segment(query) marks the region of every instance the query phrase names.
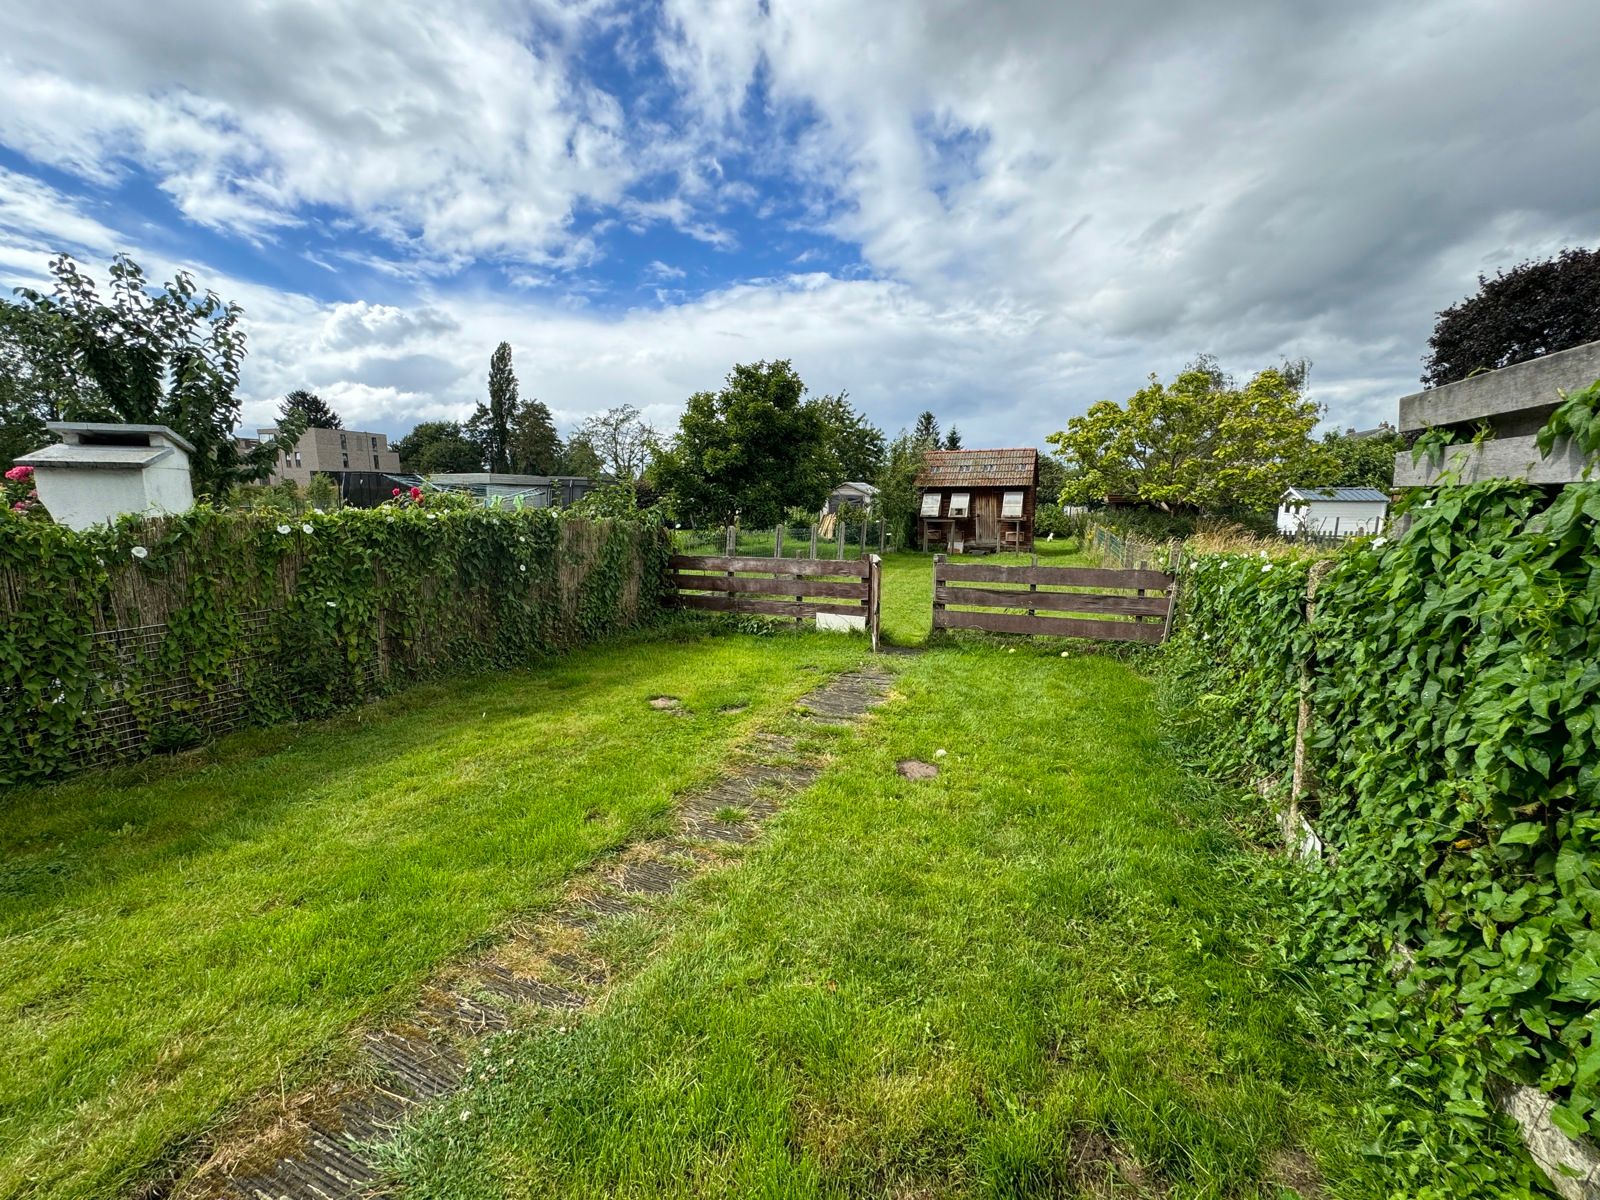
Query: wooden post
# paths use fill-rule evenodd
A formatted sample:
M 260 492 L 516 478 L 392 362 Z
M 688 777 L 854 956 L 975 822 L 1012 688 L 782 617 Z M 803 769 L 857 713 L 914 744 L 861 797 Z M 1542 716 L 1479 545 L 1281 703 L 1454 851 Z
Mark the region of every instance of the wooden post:
M 784 526 L 781 524 L 775 528 L 774 557 L 780 559 L 784 557 L 783 546 Z
M 1302 800 L 1309 797 L 1315 788 L 1315 781 L 1307 750 L 1314 714 L 1310 698 L 1314 673 L 1314 661 L 1309 658 L 1300 664 L 1299 698 L 1290 795 L 1284 818 L 1284 835 L 1286 844 L 1293 857 L 1305 857 L 1317 853 L 1315 839 L 1305 837 L 1300 810 Z M 1316 592 L 1321 580 L 1334 564 L 1328 559 L 1313 565 L 1307 579 L 1306 620 L 1310 624 L 1314 614 Z
M 1141 615 L 1135 618 L 1136 623 L 1143 624 L 1150 623 L 1151 618 Z M 1146 589 L 1142 588 L 1136 590 L 1138 598 L 1145 598 L 1147 594 Z M 1138 565 L 1138 570 L 1143 570 L 1147 569 L 1148 565 L 1146 561 L 1141 560 Z
M 735 555 L 736 551 L 737 533 L 737 529 L 736 525 L 731 524 L 725 527 L 725 554 L 730 557 Z
M 810 526 L 810 550 L 809 557 L 814 560 L 818 557 L 818 526 L 814 521 Z
M 861 529 L 860 544 L 861 557 L 864 559 L 868 556 L 868 521 L 864 515 Z
M 1038 590 L 1038 585 L 1035 579 L 1030 579 L 1028 589 L 1030 593 L 1036 593 Z M 1035 553 L 1031 555 L 1031 567 L 1037 569 L 1039 565 L 1038 555 Z M 1030 617 L 1037 616 L 1036 612 L 1033 608 L 1029 608 L 1026 613 Z
M 938 598 L 938 591 L 940 584 L 940 568 L 946 561 L 946 557 L 943 553 L 934 554 L 933 563 L 933 628 L 937 630 L 940 626 L 940 613 L 945 606 Z
M 880 557 L 885 551 L 886 521 L 882 518 L 879 519 L 878 552 Z
M 836 513 L 837 533 L 836 542 L 837 546 L 836 557 L 839 560 L 843 560 L 845 547 L 845 522 Z
M 872 653 L 877 653 L 879 649 L 881 598 L 881 558 L 877 555 L 870 555 L 868 562 L 868 623 Z

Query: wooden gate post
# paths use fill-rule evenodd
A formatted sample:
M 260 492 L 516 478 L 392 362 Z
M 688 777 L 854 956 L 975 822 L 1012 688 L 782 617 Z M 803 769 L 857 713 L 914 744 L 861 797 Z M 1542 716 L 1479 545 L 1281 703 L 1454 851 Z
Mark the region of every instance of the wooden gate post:
M 775 528 L 775 538 L 774 553 L 773 557 L 778 558 L 784 558 L 783 547 L 784 526 L 781 524 Z
M 810 526 L 810 550 L 809 557 L 815 560 L 818 556 L 818 526 L 814 521 Z
M 941 553 L 933 555 L 933 617 L 932 626 L 936 631 L 940 626 L 940 616 L 944 606 L 938 598 L 940 582 L 940 568 L 946 561 L 946 556 Z
M 836 516 L 837 524 L 837 535 L 836 542 L 837 546 L 836 555 L 836 559 L 840 560 L 844 560 L 845 540 L 846 536 L 845 531 L 845 523 L 842 518 Z
M 882 559 L 875 554 L 869 557 L 869 609 L 868 622 L 872 652 L 877 653 L 879 648 L 882 586 L 881 573 Z

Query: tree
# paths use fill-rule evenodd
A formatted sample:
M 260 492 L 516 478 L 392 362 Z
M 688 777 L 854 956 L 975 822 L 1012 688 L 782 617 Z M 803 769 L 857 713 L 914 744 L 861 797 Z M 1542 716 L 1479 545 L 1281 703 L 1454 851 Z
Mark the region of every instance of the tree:
M 920 507 L 919 494 L 915 481 L 922 468 L 929 445 L 925 440 L 902 429 L 889 447 L 884 466 L 876 482 L 879 490 L 875 499 L 875 507 L 899 546 L 913 545 L 916 519 Z
M 55 283 L 51 297 L 32 289 L 18 289 L 34 316 L 42 355 L 67 382 L 53 399 L 62 419 L 168 425 L 196 447 L 189 461 L 196 493 L 222 497 L 233 484 L 266 477 L 285 448 L 292 448 L 303 429 L 297 414 L 281 422 L 277 436 L 246 452 L 232 436 L 241 414 L 235 393 L 246 348 L 241 309 L 210 292 L 199 297 L 192 276 L 181 271 L 159 291 L 150 287 L 141 268 L 126 255 L 117 255 L 110 269 L 111 299 L 103 303 L 92 282 L 65 254 L 49 263 Z
M 45 422 L 59 419 L 63 406 L 78 403 L 91 389 L 51 353 L 54 342 L 49 324 L 33 307 L 0 300 L 0 467 L 8 467 L 15 458 L 53 442 Z
M 1307 364 L 1293 363 L 1261 371 L 1241 387 L 1219 369 L 1214 359 L 1204 356 L 1181 372 L 1174 383 L 1166 386 L 1155 376 L 1123 406 L 1106 400 L 1092 405 L 1086 415 L 1070 419 L 1065 430 L 1049 436 L 1069 472 L 1061 502 L 1078 503 L 1113 496 L 1131 497 L 1162 508 L 1221 513 L 1265 511 L 1275 506 L 1285 487 L 1324 475 L 1323 454 L 1309 436 L 1321 409 L 1303 395 Z
M 445 421 L 421 422 L 394 445 L 403 470 L 422 474 L 468 472 L 483 470 L 482 448 L 468 437 L 460 423 Z
M 827 423 L 819 406 L 806 402 L 804 385 L 788 360 L 735 365 L 719 392 L 700 392 L 690 397 L 672 445 L 655 463 L 655 481 L 671 498 L 677 513 L 687 519 L 725 524 L 741 518 L 748 525 L 773 525 L 790 505 L 817 511 L 836 482 L 837 463 L 829 448 Z
M 958 428 L 952 425 L 944 439 L 943 448 L 948 451 L 955 451 L 962 449 L 962 437 Z
M 828 447 L 835 461 L 836 483 L 847 480 L 874 483 L 884 464 L 886 451 L 884 435 L 850 404 L 847 391 L 835 395 L 823 396 L 811 401 L 824 422 Z
M 510 423 L 508 452 L 511 472 L 539 475 L 552 475 L 560 473 L 562 446 L 548 407 L 539 400 L 535 399 L 518 404 Z
M 298 414 L 307 428 L 339 429 L 343 428 L 341 417 L 316 394 L 300 388 L 287 394 L 280 408 L 280 417 L 287 419 L 293 414 Z
M 1550 260 L 1524 262 L 1508 272 L 1498 272 L 1493 280 L 1480 275 L 1478 293 L 1438 313 L 1421 382 L 1431 388 L 1459 380 L 1477 371 L 1501 368 L 1600 339 L 1600 250 L 1566 249 Z
M 941 441 L 941 437 L 939 425 L 932 411 L 923 411 L 918 418 L 911 435 L 916 440 L 931 448 L 937 449 Z
M 1039 458 L 1039 473 L 1038 496 L 1040 501 L 1059 505 L 1062 491 L 1065 486 L 1068 475 L 1067 470 L 1058 457 L 1049 453 L 1042 453 Z
M 561 448 L 556 474 L 592 478 L 603 474 L 604 465 L 599 454 L 593 445 L 582 432 L 574 434 Z
M 1326 486 L 1371 487 L 1387 492 L 1392 489 L 1395 458 L 1405 447 L 1405 440 L 1392 426 L 1385 424 L 1375 430 L 1358 434 L 1353 428 L 1343 432 L 1331 431 L 1324 435 L 1321 445 L 1326 457 L 1325 473 L 1321 482 Z
M 492 473 L 510 471 L 511 430 L 518 406 L 518 383 L 512 368 L 512 352 L 508 342 L 501 342 L 491 356 L 488 384 L 489 400 L 487 406 L 480 402 L 466 426 L 468 434 L 480 447 L 481 456 Z
M 659 436 L 653 428 L 643 420 L 639 410 L 628 403 L 587 418 L 580 427 L 580 434 L 599 456 L 605 468 L 620 482 L 632 482 L 640 477 L 658 446 Z

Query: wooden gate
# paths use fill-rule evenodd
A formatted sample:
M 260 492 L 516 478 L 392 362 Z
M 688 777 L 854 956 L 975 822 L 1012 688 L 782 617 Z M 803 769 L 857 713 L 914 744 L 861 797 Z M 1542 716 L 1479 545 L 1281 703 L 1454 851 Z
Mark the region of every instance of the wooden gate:
M 711 611 L 792 617 L 799 623 L 821 616 L 862 617 L 874 651 L 878 650 L 881 603 L 881 557 L 872 554 L 858 560 L 675 555 L 669 560 L 672 603 L 679 607 Z
M 997 632 L 1155 643 L 1163 641 L 1171 623 L 1173 576 L 1161 571 L 1075 567 L 1009 566 L 949 563 L 942 554 L 934 556 L 933 628 L 974 628 Z

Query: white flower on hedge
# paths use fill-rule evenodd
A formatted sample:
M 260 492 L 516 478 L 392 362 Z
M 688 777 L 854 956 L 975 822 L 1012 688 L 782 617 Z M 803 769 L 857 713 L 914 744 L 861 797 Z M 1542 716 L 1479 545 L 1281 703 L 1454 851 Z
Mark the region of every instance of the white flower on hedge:
M 524 564 L 519 566 L 519 571 L 523 573 L 527 572 L 528 567 Z
M 313 532 L 313 526 L 309 523 L 303 523 L 301 527 L 304 533 L 309 534 Z
M 132 555 L 136 558 L 141 560 L 147 557 L 149 553 L 148 549 L 141 545 L 137 545 L 131 548 Z
M 431 513 L 426 515 L 428 520 L 437 520 L 437 514 Z
M 277 527 L 277 532 L 281 535 L 288 535 L 291 531 L 291 527 L 287 524 L 279 524 Z
M 337 602 L 330 600 L 326 602 L 326 606 L 332 608 L 337 607 Z
M 1381 547 L 1387 544 L 1388 540 L 1385 536 L 1379 536 L 1372 541 L 1372 546 L 1375 548 Z
M 1269 562 L 1262 565 L 1262 572 L 1264 573 L 1269 572 L 1273 569 L 1273 565 Z

